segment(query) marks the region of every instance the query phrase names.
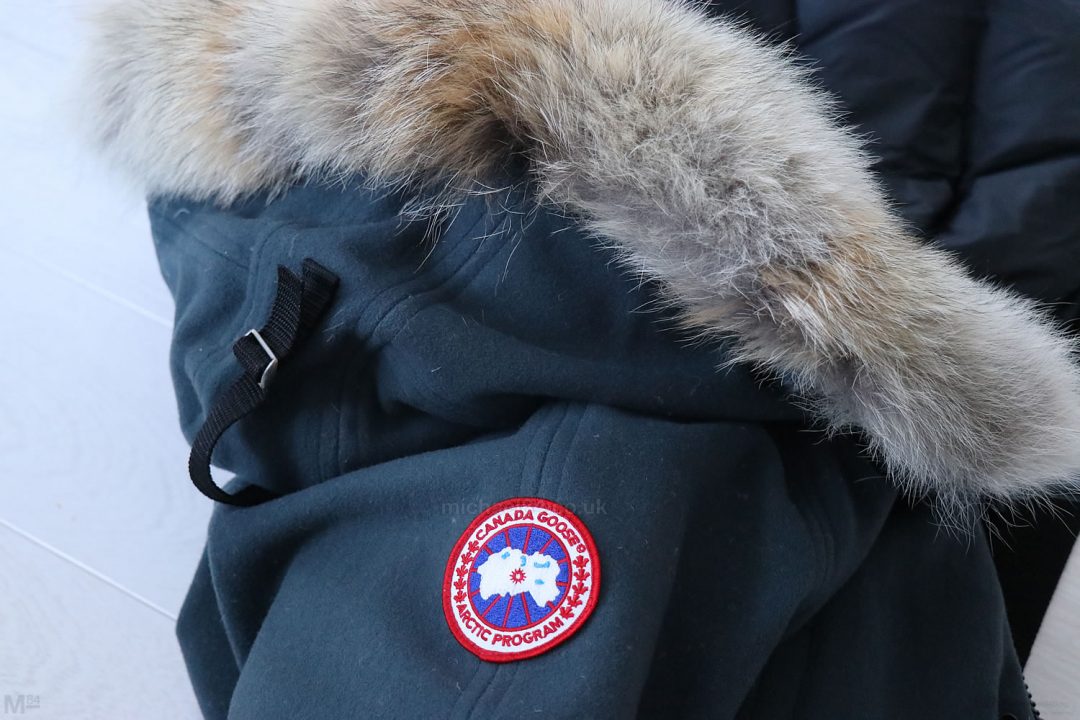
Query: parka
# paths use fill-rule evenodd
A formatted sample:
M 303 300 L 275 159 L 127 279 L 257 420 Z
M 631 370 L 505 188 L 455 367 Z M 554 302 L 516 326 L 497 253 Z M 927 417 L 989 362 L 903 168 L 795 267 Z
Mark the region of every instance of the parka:
M 1051 266 L 1077 259 L 1076 232 L 1027 220 L 1064 201 L 1051 188 L 1078 168 L 1055 144 L 1076 103 L 1006 114 L 1025 81 L 981 70 L 1022 50 L 1077 68 L 1077 49 L 1057 44 L 1080 15 L 1063 1 L 1038 19 L 1018 5 L 977 15 L 926 4 L 750 3 L 750 17 L 662 0 L 317 0 L 308 3 L 121 0 L 104 11 L 91 83 L 101 145 L 145 187 L 161 271 L 177 303 L 171 364 L 183 430 L 194 443 L 242 372 L 232 347 L 280 305 L 284 271 L 316 266 L 337 278 L 332 299 L 261 389 L 259 405 L 220 436 L 212 461 L 235 475 L 226 491 L 259 490 L 261 503 L 218 506 L 176 631 L 206 718 L 1033 718 L 987 542 L 970 524 L 988 504 L 1024 503 L 1076 489 L 1080 457 L 1080 377 L 1062 326 L 1036 302 L 1076 297 Z M 941 56 L 927 37 L 950 37 L 950 22 L 973 33 Z M 1046 42 L 1009 50 L 1011 21 Z M 1014 245 L 1011 223 L 1035 231 Z

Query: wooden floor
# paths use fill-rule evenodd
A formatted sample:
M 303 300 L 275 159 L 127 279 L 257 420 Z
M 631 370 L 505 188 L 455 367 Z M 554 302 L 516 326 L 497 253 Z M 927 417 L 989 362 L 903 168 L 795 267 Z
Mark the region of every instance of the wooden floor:
M 4 166 L 0 208 L 0 558 L 0 711 L 45 720 L 187 719 L 199 717 L 173 633 L 175 619 L 204 538 L 210 503 L 192 490 L 185 477 L 186 447 L 179 433 L 167 364 L 171 303 L 154 260 L 141 198 L 100 167 L 79 140 L 80 109 L 72 75 L 82 49 L 80 18 L 95 0 L 3 0 L 0 9 L 0 153 Z M 1080 720 L 1080 556 L 1075 555 L 1029 664 L 1030 684 L 1047 718 Z
M 157 270 L 141 196 L 119 185 L 83 147 L 74 73 L 81 51 L 80 18 L 92 5 L 54 0 L 3 0 L 0 4 L 0 153 L 4 167 L 0 196 L 0 522 L 0 717 L 22 714 L 32 719 L 177 720 L 200 717 L 174 636 L 175 619 L 203 543 L 210 504 L 192 491 L 184 473 L 187 448 L 179 432 L 168 367 L 172 303 Z

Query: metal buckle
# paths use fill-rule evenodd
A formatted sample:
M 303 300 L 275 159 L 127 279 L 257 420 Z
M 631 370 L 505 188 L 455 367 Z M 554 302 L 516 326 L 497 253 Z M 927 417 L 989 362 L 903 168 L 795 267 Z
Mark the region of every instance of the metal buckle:
M 253 337 L 260 346 L 266 355 L 269 361 L 262 373 L 258 383 L 259 387 L 264 390 L 275 375 L 278 367 L 279 361 L 277 357 L 271 349 L 258 330 L 253 328 L 246 333 L 244 337 Z

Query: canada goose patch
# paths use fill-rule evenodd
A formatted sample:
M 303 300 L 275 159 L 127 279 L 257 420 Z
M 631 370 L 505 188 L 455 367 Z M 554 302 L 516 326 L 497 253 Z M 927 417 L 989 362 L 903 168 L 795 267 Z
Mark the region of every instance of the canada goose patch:
M 600 575 L 598 552 L 587 528 L 570 510 L 556 503 L 538 498 L 512 498 L 485 509 L 462 534 L 449 558 L 444 579 L 443 605 L 447 623 L 460 644 L 483 660 L 502 662 L 524 659 L 546 652 L 574 634 L 591 614 L 598 598 Z

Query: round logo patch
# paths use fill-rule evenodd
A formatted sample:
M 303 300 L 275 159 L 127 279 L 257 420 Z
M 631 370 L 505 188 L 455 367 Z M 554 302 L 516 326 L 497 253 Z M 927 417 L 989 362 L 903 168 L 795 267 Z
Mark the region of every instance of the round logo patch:
M 600 577 L 599 559 L 593 539 L 580 519 L 564 506 L 539 498 L 513 498 L 489 507 L 474 520 L 455 545 L 447 565 L 443 590 L 444 614 L 452 632 L 464 647 L 486 661 L 504 662 L 528 658 L 550 650 L 576 632 L 592 612 L 598 596 Z

